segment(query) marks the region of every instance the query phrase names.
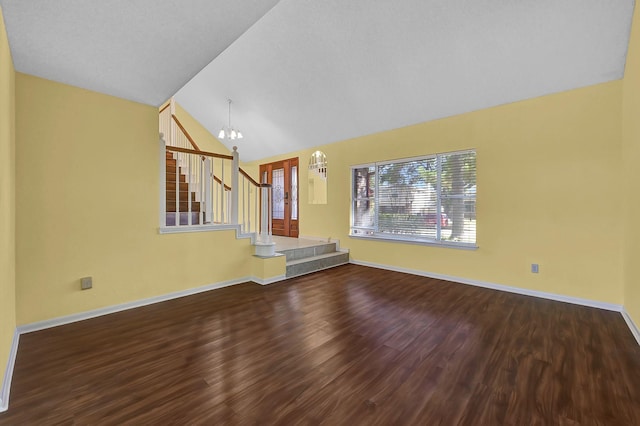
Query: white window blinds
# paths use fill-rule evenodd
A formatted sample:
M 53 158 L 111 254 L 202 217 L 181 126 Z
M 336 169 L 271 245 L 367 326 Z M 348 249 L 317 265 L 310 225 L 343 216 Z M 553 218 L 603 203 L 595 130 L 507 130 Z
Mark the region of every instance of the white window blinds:
M 436 243 L 476 245 L 476 217 L 475 213 L 476 193 L 476 153 L 472 150 L 376 163 L 352 168 L 352 207 L 351 234 L 357 236 L 381 237 L 391 239 L 421 241 Z

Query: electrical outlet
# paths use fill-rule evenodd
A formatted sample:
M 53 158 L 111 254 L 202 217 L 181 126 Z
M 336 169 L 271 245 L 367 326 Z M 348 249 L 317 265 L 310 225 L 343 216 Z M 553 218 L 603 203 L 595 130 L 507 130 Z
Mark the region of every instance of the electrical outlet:
M 92 287 L 92 277 L 83 277 L 85 278 L 81 278 L 81 290 L 85 290 L 93 288 Z
M 537 273 L 535 274 L 539 273 L 539 265 L 534 263 L 535 264 L 531 264 L 531 272 L 533 273 Z

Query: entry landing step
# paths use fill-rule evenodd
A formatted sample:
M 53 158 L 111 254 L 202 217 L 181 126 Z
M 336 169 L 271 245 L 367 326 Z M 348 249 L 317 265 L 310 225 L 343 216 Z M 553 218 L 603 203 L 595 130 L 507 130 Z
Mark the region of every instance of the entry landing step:
M 290 278 L 346 264 L 349 262 L 349 254 L 348 250 L 337 250 L 337 246 L 336 242 L 301 239 L 274 237 L 274 242 L 276 242 L 276 252 L 286 256 L 286 277 Z

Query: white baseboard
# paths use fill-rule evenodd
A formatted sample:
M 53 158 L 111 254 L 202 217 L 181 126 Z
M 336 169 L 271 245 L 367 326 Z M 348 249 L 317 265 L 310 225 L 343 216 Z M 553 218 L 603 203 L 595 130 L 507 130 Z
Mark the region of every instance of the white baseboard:
M 255 276 L 250 278 L 250 280 L 258 284 L 262 285 L 266 285 L 275 283 L 286 279 L 286 275 L 282 274 L 284 275 L 279 275 L 271 278 L 263 279 L 256 277 Z
M 6 368 L 5 370 L 4 379 L 2 383 L 2 387 L 0 390 L 0 412 L 7 411 L 8 407 L 10 392 L 12 378 L 15 364 L 18 347 L 20 334 L 17 327 L 14 332 L 12 343 Z
M 20 334 L 32 332 L 97 317 L 126 310 L 192 295 L 238 284 L 252 281 L 252 277 L 245 277 L 221 282 L 194 288 L 179 291 L 125 303 L 70 315 L 19 326 L 18 330 Z
M 546 299 L 574 304 L 591 307 L 618 312 L 622 311 L 621 305 L 602 302 L 562 295 L 515 287 L 481 281 L 465 278 L 399 267 L 363 261 L 352 260 L 349 262 L 358 265 L 371 267 L 406 273 L 415 275 L 444 280 L 496 290 L 536 297 Z
M 631 332 L 635 338 L 639 345 L 640 345 L 640 329 L 634 322 L 626 310 L 623 308 L 621 313 Z

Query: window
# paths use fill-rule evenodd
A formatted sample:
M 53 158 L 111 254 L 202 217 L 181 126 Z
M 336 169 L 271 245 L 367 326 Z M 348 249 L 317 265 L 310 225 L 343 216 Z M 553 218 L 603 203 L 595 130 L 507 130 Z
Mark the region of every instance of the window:
M 476 154 L 474 150 L 468 150 L 407 159 L 388 161 L 352 167 L 351 236 L 370 237 L 448 245 L 467 246 L 475 247 L 476 239 Z

